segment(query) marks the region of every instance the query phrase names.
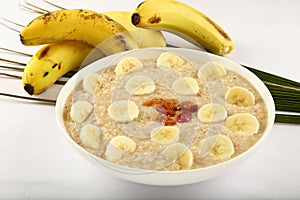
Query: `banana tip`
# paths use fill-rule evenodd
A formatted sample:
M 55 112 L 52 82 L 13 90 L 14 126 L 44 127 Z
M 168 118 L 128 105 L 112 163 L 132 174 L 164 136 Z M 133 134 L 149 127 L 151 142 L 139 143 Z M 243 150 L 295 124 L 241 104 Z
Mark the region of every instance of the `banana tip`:
M 131 18 L 131 21 L 133 25 L 135 25 L 139 24 L 140 20 L 140 15 L 138 13 L 134 13 Z
M 33 86 L 29 84 L 25 84 L 24 87 L 24 89 L 28 94 L 33 95 L 34 93 L 34 87 Z

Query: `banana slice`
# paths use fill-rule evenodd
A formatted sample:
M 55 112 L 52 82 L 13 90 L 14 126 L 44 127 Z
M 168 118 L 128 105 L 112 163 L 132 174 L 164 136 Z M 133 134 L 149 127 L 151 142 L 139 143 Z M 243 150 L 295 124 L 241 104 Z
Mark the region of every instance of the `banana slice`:
M 134 57 L 127 57 L 118 62 L 117 66 L 116 64 L 115 72 L 118 77 L 119 77 L 130 72 L 137 71 L 143 68 L 143 64 L 138 58 Z
M 137 75 L 136 76 L 132 76 L 126 83 L 125 87 L 126 91 L 132 95 L 142 95 L 152 93 L 155 89 L 155 84 L 153 80 L 147 76 Z
M 81 129 L 80 134 L 80 138 L 83 144 L 87 147 L 95 150 L 100 148 L 100 144 L 101 136 L 100 130 L 98 126 L 91 124 L 87 124 Z
M 180 132 L 178 128 L 174 126 L 160 126 L 162 127 L 157 127 L 151 130 L 151 135 L 150 133 L 151 141 L 152 141 L 159 144 L 166 145 L 164 144 L 169 144 L 175 142 L 179 139 L 179 134 Z
M 209 62 L 205 64 L 198 70 L 198 77 L 203 79 L 207 81 L 219 80 L 221 78 L 225 76 L 226 76 L 227 72 L 225 68 L 220 64 L 216 62 Z
M 91 113 L 93 110 L 93 105 L 86 101 L 77 101 L 71 106 L 70 115 L 73 120 L 77 123 L 79 123 L 84 122 Z
M 83 86 L 84 90 L 85 90 L 90 93 L 93 94 L 95 93 L 95 89 L 98 83 L 99 74 L 95 73 L 92 73 L 88 74 L 84 77 L 83 82 Z
M 159 67 L 176 68 L 182 66 L 184 64 L 184 60 L 178 56 L 170 53 L 169 52 L 165 52 L 161 54 L 160 55 L 157 60 L 157 66 Z
M 109 116 L 117 122 L 128 122 L 133 120 L 137 118 L 139 114 L 139 109 L 135 102 L 128 100 L 119 100 L 121 101 L 116 101 L 111 104 L 108 108 L 108 112 Z
M 199 86 L 196 80 L 196 79 L 189 77 L 182 77 L 184 78 L 179 78 L 173 82 L 172 87 L 172 88 L 175 92 L 176 93 L 180 95 L 194 95 L 198 93 L 199 91 Z
M 220 122 L 225 120 L 227 116 L 227 112 L 225 108 L 221 105 L 216 103 L 210 103 L 201 107 L 198 111 L 198 118 L 201 122 L 206 123 L 213 123 Z
M 164 159 L 168 162 L 177 162 L 180 166 L 182 168 L 188 168 L 192 166 L 194 157 L 190 149 L 185 145 L 181 143 L 175 143 L 168 146 L 163 150 L 162 155 Z
M 108 161 L 116 161 L 122 158 L 124 154 L 124 152 L 129 153 L 133 153 L 136 149 L 136 144 L 131 138 L 124 136 L 117 136 L 113 138 L 112 138 L 106 148 L 105 155 Z
M 242 136 L 250 136 L 254 134 L 257 134 L 259 129 L 259 123 L 256 117 L 249 113 L 238 113 L 228 117 L 225 122 L 225 127 L 227 128 L 234 133 L 240 134 Z
M 211 155 L 221 160 L 226 160 L 230 158 L 234 153 L 235 152 L 233 143 L 232 142 L 230 138 L 224 135 L 213 135 L 215 136 L 211 136 L 204 139 L 200 142 L 200 152 L 199 156 L 202 158 L 208 155 Z
M 235 86 L 228 90 L 225 95 L 225 98 L 228 103 L 234 104 L 238 106 L 242 106 L 246 107 L 255 105 L 255 98 L 252 92 L 251 92 L 245 88 L 237 86 Z

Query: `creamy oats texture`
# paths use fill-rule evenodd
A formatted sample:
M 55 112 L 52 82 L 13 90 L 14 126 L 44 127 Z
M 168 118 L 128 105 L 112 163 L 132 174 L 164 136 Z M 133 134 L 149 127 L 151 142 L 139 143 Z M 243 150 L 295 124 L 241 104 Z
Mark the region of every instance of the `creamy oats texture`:
M 180 56 L 165 51 L 156 60 L 141 60 L 135 57 L 125 57 L 118 64 L 87 75 L 76 87 L 66 102 L 64 110 L 64 122 L 71 139 L 91 153 L 101 158 L 118 164 L 135 168 L 160 171 L 167 170 L 178 170 L 202 168 L 220 163 L 233 158 L 244 152 L 256 143 L 261 138 L 266 126 L 268 115 L 266 105 L 260 95 L 245 77 L 227 69 L 219 63 L 213 62 L 202 62 L 192 63 Z

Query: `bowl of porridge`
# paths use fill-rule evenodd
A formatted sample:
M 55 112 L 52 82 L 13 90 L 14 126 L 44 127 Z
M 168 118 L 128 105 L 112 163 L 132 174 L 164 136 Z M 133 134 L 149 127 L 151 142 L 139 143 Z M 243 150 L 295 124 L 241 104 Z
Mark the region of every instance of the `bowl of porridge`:
M 125 52 L 106 57 L 91 64 L 82 69 L 68 81 L 59 94 L 56 106 L 56 114 L 57 120 L 67 140 L 78 153 L 96 166 L 109 172 L 118 177 L 132 182 L 155 185 L 183 185 L 203 181 L 217 176 L 232 168 L 250 156 L 265 139 L 269 134 L 274 122 L 275 114 L 274 102 L 270 93 L 262 81 L 249 71 L 238 64 L 223 57 L 195 50 L 176 48 L 151 48 Z

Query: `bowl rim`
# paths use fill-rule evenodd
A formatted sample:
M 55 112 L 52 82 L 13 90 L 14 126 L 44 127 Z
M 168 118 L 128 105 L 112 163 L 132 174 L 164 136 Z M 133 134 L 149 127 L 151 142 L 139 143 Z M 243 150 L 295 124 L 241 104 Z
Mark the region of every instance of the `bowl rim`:
M 55 107 L 55 116 L 61 130 L 69 143 L 70 144 L 86 154 L 88 156 L 98 161 L 102 161 L 107 162 L 112 165 L 116 167 L 116 168 L 110 166 L 102 163 L 104 166 L 116 171 L 123 173 L 136 174 L 140 173 L 132 173 L 128 171 L 124 170 L 116 169 L 117 168 L 122 168 L 129 169 L 132 171 L 140 171 L 141 174 L 149 173 L 168 174 L 174 174 L 189 173 L 197 171 L 202 171 L 217 168 L 228 165 L 237 161 L 246 156 L 251 154 L 267 137 L 270 133 L 275 121 L 275 104 L 272 96 L 270 92 L 263 82 L 254 74 L 250 71 L 244 67 L 237 63 L 227 58 L 223 57 L 210 53 L 199 50 L 182 48 L 167 47 L 149 48 L 132 50 L 115 54 L 110 56 L 105 57 L 94 62 L 88 65 L 75 74 L 75 75 L 68 80 L 59 93 L 57 99 Z M 167 171 L 163 171 L 149 170 L 130 167 L 114 163 L 98 157 L 85 149 L 76 143 L 71 137 L 68 133 L 64 124 L 63 117 L 63 108 L 65 104 L 65 101 L 72 91 L 73 90 L 69 90 L 70 86 L 73 89 L 82 79 L 84 75 L 89 72 L 95 72 L 94 67 L 97 71 L 103 68 L 108 67 L 117 59 L 127 55 L 128 54 L 137 52 L 138 51 L 162 51 L 160 52 L 169 51 L 175 52 L 180 55 L 182 52 L 198 54 L 207 54 L 208 57 L 213 60 L 222 60 L 234 66 L 238 66 L 239 70 L 248 75 L 247 77 L 244 76 L 260 94 L 264 100 L 267 108 L 268 114 L 267 126 L 266 127 L 261 138 L 253 145 L 249 149 L 242 153 L 223 162 L 201 168 L 189 169 Z M 104 63 L 107 62 L 110 64 L 102 66 L 98 67 L 99 63 Z M 259 85 L 254 85 L 253 82 L 257 83 Z M 258 91 L 263 90 L 263 94 Z M 234 71 L 239 74 L 242 73 Z

